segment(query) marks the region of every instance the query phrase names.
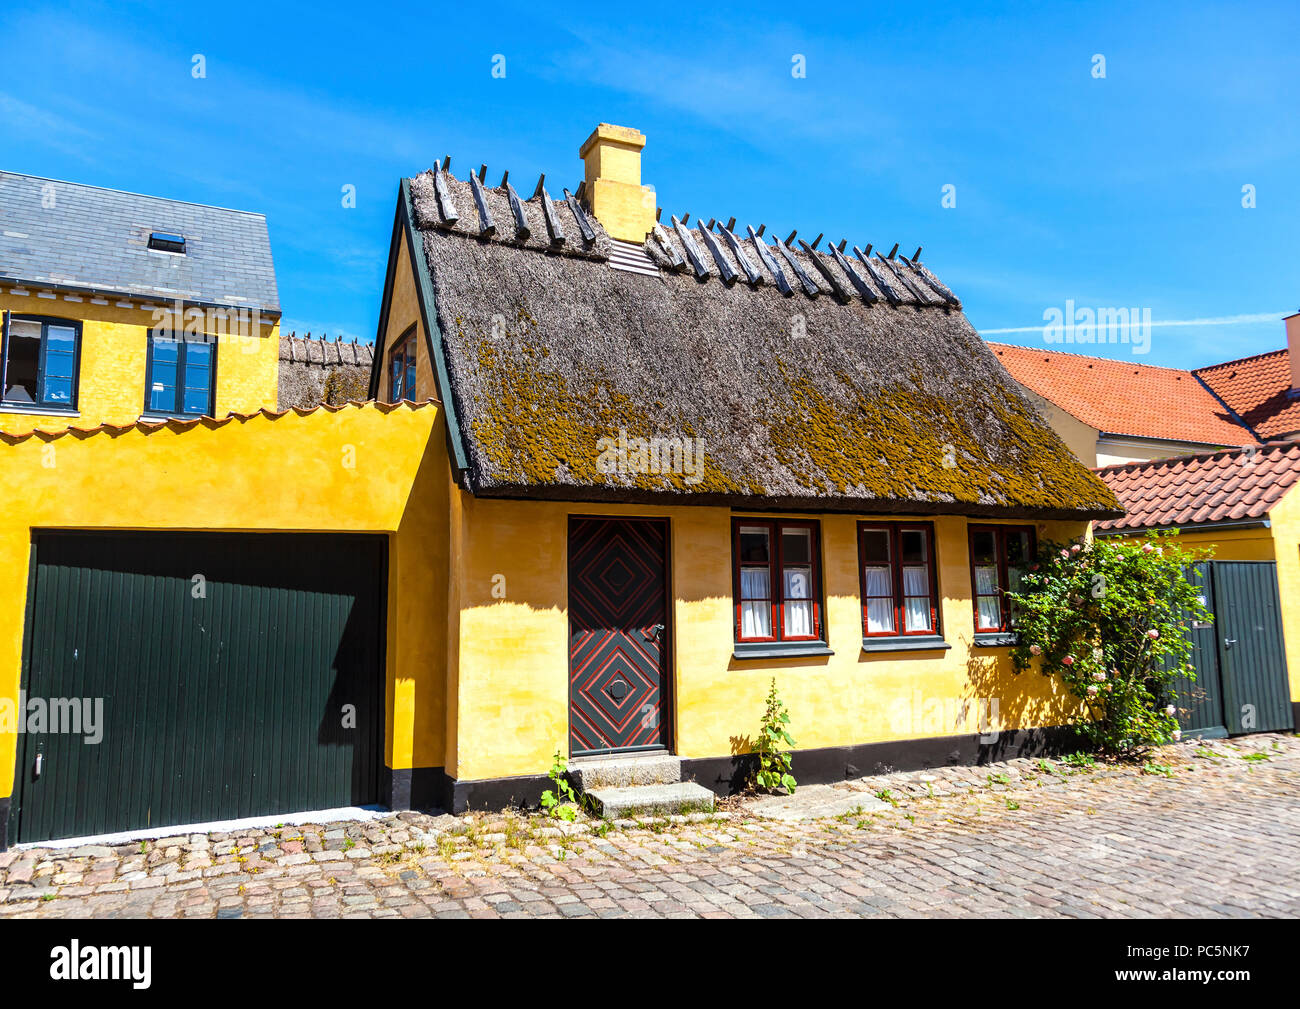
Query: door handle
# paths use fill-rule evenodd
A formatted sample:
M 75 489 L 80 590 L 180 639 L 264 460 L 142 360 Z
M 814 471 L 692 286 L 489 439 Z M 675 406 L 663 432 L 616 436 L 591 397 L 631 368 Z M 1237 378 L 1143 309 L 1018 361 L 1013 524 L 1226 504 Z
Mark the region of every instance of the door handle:
M 658 641 L 661 640 L 663 632 L 665 629 L 665 624 L 655 624 L 650 630 L 650 635 L 648 636 L 650 640 Z
M 35 759 L 33 774 L 33 780 L 37 779 L 41 776 L 43 764 L 43 754 L 38 752 Z
M 1238 643 L 1238 639 L 1224 637 L 1224 644 L 1226 649 L 1230 649 L 1234 645 Z

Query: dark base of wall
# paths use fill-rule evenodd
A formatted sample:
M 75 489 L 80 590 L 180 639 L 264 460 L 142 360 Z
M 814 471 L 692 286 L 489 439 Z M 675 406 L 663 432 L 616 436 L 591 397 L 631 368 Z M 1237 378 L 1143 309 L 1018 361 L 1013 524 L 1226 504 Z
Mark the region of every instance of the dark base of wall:
M 869 775 L 952 765 L 978 765 L 1017 757 L 1036 756 L 1069 752 L 1078 748 L 1078 736 L 1066 726 L 1000 732 L 994 742 L 983 742 L 983 735 L 933 737 L 793 751 L 792 771 L 799 784 L 826 784 Z M 753 772 L 757 758 L 753 753 L 720 757 L 682 759 L 683 779 L 696 781 L 722 797 L 742 791 Z
M 543 789 L 551 787 L 550 779 L 542 774 L 478 780 L 456 780 L 447 775 L 442 767 L 407 769 L 385 769 L 384 802 L 392 810 L 441 810 L 457 814 L 473 810 L 493 810 L 522 806 L 538 806 Z
M 391 810 L 423 810 L 441 807 L 446 776 L 442 767 L 395 769 L 385 768 L 384 792 L 383 801 Z
M 460 780 L 445 778 L 445 789 L 441 806 L 448 812 L 459 814 L 472 810 L 497 810 L 509 807 L 538 807 L 543 790 L 553 787 L 550 779 L 544 775 L 526 775 L 494 779 Z
M 1300 732 L 1300 700 L 1292 702 L 1293 725 L 1293 729 Z
M 1067 727 L 1004 731 L 992 742 L 983 742 L 983 735 L 949 736 L 794 751 L 793 771 L 800 784 L 825 784 L 872 774 L 951 765 L 976 765 L 1022 756 L 1035 756 L 1071 752 L 1079 747 L 1076 734 Z M 457 815 L 472 810 L 494 810 L 520 806 L 537 807 L 542 791 L 552 786 L 544 774 L 473 780 L 455 780 L 439 767 L 387 770 L 386 802 L 391 809 L 443 810 Z M 756 759 L 752 754 L 682 759 L 683 780 L 695 780 L 723 797 L 744 790 Z
M 0 799 L 0 852 L 6 851 L 8 846 L 8 822 L 10 817 L 11 807 L 11 798 L 8 797 Z

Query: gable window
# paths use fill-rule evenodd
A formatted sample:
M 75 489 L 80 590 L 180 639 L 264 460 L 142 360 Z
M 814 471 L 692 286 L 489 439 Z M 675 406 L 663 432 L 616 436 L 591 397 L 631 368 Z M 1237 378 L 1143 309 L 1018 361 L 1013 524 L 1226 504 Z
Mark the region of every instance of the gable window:
M 148 354 L 146 376 L 145 414 L 172 416 L 212 416 L 215 412 L 216 341 L 205 337 L 178 339 L 151 332 L 148 339 Z
M 822 638 L 818 526 L 817 522 L 797 521 L 771 521 L 743 519 L 733 521 L 734 588 L 735 592 L 735 637 L 737 642 L 819 642 Z
M 859 523 L 858 529 L 864 639 L 906 636 L 934 637 L 938 635 L 938 599 L 932 527 L 929 523 Z
M 413 330 L 391 352 L 389 362 L 390 392 L 390 402 L 395 403 L 415 399 L 416 378 L 415 340 Z
M 1019 590 L 1022 577 L 1035 554 L 1035 533 L 1032 527 L 972 525 L 970 529 L 970 548 L 975 626 L 976 634 L 994 634 L 1009 635 L 1014 631 L 1015 614 L 1004 592 Z
M 73 411 L 76 407 L 81 325 L 65 319 L 14 316 L 7 316 L 3 329 L 0 387 L 3 391 L 2 401 L 6 405 Z

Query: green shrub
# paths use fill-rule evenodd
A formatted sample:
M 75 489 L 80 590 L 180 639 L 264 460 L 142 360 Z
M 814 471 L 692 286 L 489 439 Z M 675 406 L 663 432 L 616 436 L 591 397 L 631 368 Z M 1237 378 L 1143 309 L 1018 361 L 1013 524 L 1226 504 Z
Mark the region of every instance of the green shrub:
M 1145 540 L 1101 538 L 1090 544 L 1046 544 L 1022 579 L 1019 592 L 1009 593 L 1019 642 L 1011 653 L 1017 674 L 1037 663 L 1042 674 L 1059 679 L 1081 703 L 1082 711 L 1071 719 L 1090 745 L 1106 753 L 1131 758 L 1141 755 L 1147 748 L 1181 738 L 1170 683 L 1177 676 L 1195 678 L 1185 620 L 1211 620 L 1197 590 L 1187 579 L 1184 571 L 1203 555 L 1181 548 L 1174 532 L 1149 533 Z
M 577 800 L 573 789 L 567 779 L 567 761 L 558 750 L 554 755 L 552 767 L 547 775 L 555 785 L 554 789 L 544 790 L 541 796 L 541 806 L 550 816 L 567 821 L 575 821 L 577 814 L 575 806 Z
M 788 732 L 789 716 L 777 693 L 776 682 L 774 677 L 767 699 L 756 748 L 759 758 L 759 767 L 756 774 L 756 783 L 759 788 L 774 790 L 784 786 L 791 794 L 795 791 L 797 783 L 791 772 L 792 766 L 792 755 L 783 748 L 796 746 L 795 741 Z

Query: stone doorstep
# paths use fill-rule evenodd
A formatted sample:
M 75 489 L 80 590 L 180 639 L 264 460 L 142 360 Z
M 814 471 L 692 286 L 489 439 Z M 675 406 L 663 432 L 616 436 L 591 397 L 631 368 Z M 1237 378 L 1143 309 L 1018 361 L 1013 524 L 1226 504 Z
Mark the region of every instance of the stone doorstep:
M 712 791 L 694 782 L 678 782 L 637 785 L 630 787 L 590 789 L 585 793 L 596 813 L 606 819 L 616 819 L 643 814 L 676 814 L 684 812 L 711 811 L 715 808 L 715 796 Z
M 575 758 L 568 763 L 568 774 L 575 791 L 590 792 L 599 789 L 620 789 L 646 785 L 663 785 L 681 783 L 681 759 L 671 754 L 656 753 L 626 754 Z

